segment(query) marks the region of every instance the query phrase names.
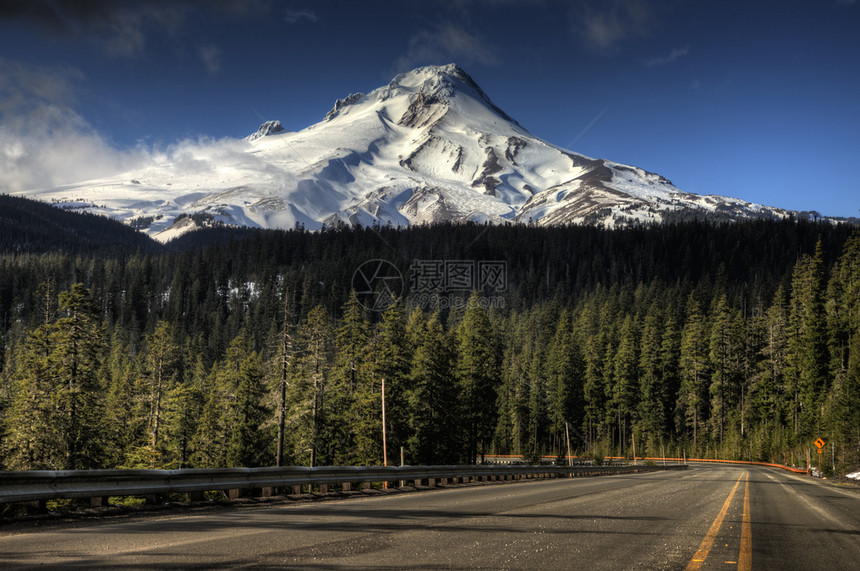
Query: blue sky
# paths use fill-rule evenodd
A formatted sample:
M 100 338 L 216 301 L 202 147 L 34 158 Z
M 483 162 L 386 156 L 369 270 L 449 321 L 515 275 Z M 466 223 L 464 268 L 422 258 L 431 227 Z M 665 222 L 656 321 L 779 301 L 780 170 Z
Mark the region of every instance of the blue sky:
M 655 0 L 424 0 L 420 2 L 164 0 L 34 0 L 0 5 L 0 192 L 110 174 L 135 164 L 145 155 L 183 141 L 244 137 L 266 119 L 279 119 L 291 131 L 319 122 L 337 98 L 383 85 L 396 73 L 429 64 L 459 63 L 502 109 L 535 135 L 576 152 L 638 166 L 670 178 L 680 189 L 701 194 L 722 194 L 774 206 L 838 216 L 860 216 L 860 3 L 856 0 L 709 1 Z M 73 162 L 66 150 L 78 149 Z

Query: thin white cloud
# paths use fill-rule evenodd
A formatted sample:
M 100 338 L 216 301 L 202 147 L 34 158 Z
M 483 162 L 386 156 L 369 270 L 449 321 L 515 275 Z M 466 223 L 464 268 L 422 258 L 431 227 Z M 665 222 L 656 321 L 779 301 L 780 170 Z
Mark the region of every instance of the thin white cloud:
M 394 64 L 395 72 L 407 71 L 417 66 L 433 64 L 442 64 L 454 62 L 468 66 L 473 64 L 490 65 L 499 65 L 499 60 L 491 45 L 478 36 L 453 23 L 446 23 L 431 30 L 422 30 L 410 39 L 409 45 L 405 53 L 396 60 Z
M 608 0 L 600 2 L 589 2 L 583 6 L 572 9 L 571 15 L 573 31 L 587 49 L 607 54 L 616 51 L 623 44 L 632 39 L 650 36 L 652 32 L 656 19 L 651 6 L 645 0 Z
M 289 10 L 285 13 L 284 20 L 290 24 L 297 24 L 302 22 L 317 23 L 320 19 L 316 13 L 309 9 L 301 9 L 299 10 Z
M 198 47 L 198 53 L 206 69 L 209 73 L 214 75 L 220 71 L 221 67 L 220 50 L 215 46 L 208 44 L 204 44 Z
M 644 64 L 647 67 L 662 67 L 671 64 L 684 57 L 689 53 L 690 46 L 688 45 L 681 48 L 673 49 L 668 55 L 653 58 L 645 61 Z

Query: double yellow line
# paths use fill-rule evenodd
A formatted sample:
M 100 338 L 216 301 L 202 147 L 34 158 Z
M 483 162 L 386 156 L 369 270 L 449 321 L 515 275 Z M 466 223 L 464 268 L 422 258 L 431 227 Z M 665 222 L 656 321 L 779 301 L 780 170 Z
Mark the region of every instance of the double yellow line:
M 688 571 L 699 569 L 706 559 L 713 545 L 736 492 L 742 479 L 745 479 L 745 488 L 740 551 L 737 563 L 738 571 L 751 571 L 751 533 L 749 491 L 749 475 L 746 471 L 738 479 L 694 556 L 686 567 Z

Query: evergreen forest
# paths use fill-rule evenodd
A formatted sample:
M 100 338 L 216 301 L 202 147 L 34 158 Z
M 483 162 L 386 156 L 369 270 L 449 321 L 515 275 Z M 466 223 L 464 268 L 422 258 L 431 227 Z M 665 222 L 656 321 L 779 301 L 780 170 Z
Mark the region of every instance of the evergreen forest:
M 87 236 L 86 247 L 29 249 L 7 234 L 0 260 L 0 463 L 3 469 L 178 468 L 289 465 L 399 465 L 401 447 L 407 464 L 475 463 L 484 454 L 520 454 L 531 460 L 568 453 L 589 456 L 637 456 L 713 458 L 802 463 L 818 437 L 826 441 L 825 473 L 855 470 L 860 462 L 860 234 L 855 226 L 800 220 L 713 223 L 696 221 L 612 230 L 581 226 L 556 227 L 460 225 L 239 232 L 214 227 L 166 246 L 122 242 L 100 250 L 97 237 Z M 430 303 L 415 290 L 415 263 L 504 263 L 504 287 L 451 287 Z M 383 306 L 369 308 L 356 290 L 356 269 L 377 259 L 401 270 L 403 284 Z M 385 394 L 387 459 L 383 459 L 383 382 Z

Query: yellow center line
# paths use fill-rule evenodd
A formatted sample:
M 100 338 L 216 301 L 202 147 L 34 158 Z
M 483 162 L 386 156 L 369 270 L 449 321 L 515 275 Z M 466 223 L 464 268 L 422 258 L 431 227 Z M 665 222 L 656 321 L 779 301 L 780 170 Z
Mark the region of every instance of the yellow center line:
M 728 496 L 720 511 L 698 549 L 685 569 L 688 571 L 699 569 L 707 557 L 712 547 L 732 500 L 743 476 L 741 475 Z
M 747 472 L 745 490 L 743 514 L 741 541 L 740 551 L 738 561 L 738 571 L 750 571 L 752 567 L 751 562 L 752 547 L 751 546 L 751 518 L 749 494 L 749 476 Z

